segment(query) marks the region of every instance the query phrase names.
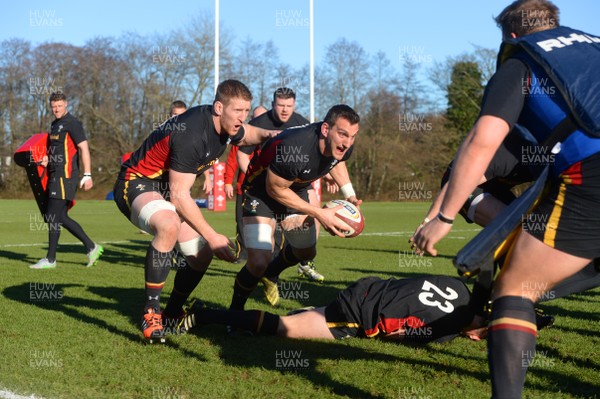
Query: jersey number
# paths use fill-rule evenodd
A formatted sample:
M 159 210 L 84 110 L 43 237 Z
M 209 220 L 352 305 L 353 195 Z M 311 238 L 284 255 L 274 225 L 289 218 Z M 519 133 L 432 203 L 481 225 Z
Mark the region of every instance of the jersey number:
M 445 287 L 446 293 L 439 288 L 433 284 L 426 280 L 423 285 L 422 290 L 418 297 L 421 303 L 425 305 L 439 308 L 442 312 L 449 313 L 453 312 L 454 307 L 450 301 L 458 298 L 458 293 L 450 287 Z M 430 300 L 435 297 L 435 293 L 445 299 L 444 303 L 437 300 Z

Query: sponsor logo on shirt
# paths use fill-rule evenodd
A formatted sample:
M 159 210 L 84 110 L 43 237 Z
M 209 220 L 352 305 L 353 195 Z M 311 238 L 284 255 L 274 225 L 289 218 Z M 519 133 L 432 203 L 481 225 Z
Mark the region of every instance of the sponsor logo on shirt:
M 600 43 L 600 38 L 591 36 L 586 34 L 581 34 L 573 33 L 567 37 L 561 36 L 556 37 L 558 38 L 549 39 L 537 42 L 536 44 L 540 47 L 546 52 L 550 52 L 554 50 L 554 49 L 558 49 L 573 45 L 575 43 Z

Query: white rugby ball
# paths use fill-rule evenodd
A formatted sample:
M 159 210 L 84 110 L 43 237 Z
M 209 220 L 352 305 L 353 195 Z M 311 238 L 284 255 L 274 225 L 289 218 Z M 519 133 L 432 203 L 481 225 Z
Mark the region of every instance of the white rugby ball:
M 350 227 L 350 230 L 344 232 L 346 238 L 356 237 L 364 230 L 364 218 L 358 207 L 351 203 L 345 200 L 333 200 L 328 202 L 323 206 L 326 208 L 333 208 L 342 205 L 344 206 L 336 212 L 336 216 Z

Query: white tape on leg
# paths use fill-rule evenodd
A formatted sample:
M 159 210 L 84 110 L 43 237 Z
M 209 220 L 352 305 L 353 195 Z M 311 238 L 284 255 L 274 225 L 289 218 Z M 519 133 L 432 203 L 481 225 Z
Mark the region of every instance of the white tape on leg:
M 177 242 L 177 248 L 180 253 L 185 256 L 197 256 L 207 243 L 207 241 L 200 235 L 195 238 L 184 242 Z
M 154 232 L 150 226 L 150 220 L 153 215 L 157 212 L 163 210 L 168 210 L 176 212 L 175 206 L 171 203 L 167 201 L 163 200 L 153 200 L 144 205 L 137 216 L 133 211 L 131 217 L 131 222 L 136 226 L 150 234 L 154 234 Z
M 246 248 L 262 250 L 272 250 L 272 241 L 273 231 L 270 225 L 265 223 L 257 223 L 253 224 L 244 224 L 244 237 Z

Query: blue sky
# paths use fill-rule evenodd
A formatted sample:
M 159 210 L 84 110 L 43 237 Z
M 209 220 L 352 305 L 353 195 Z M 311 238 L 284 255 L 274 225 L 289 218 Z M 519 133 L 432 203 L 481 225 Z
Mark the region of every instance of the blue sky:
M 512 0 L 314 0 L 315 16 L 315 57 L 317 66 L 323 64 L 327 47 L 340 38 L 358 42 L 370 56 L 382 50 L 399 72 L 404 57 L 420 61 L 420 79 L 430 91 L 437 107 L 445 107 L 444 95 L 427 77 L 427 71 L 437 62 L 443 62 L 447 57 L 473 51 L 475 45 L 497 50 L 500 43 L 500 32 L 492 19 Z M 182 25 L 187 25 L 192 18 L 201 14 L 214 15 L 215 0 L 181 0 L 170 2 L 163 0 L 86 1 L 60 0 L 53 2 L 39 0 L 12 1 L 3 6 L 4 19 L 0 27 L 0 41 L 14 36 L 34 42 L 59 41 L 81 46 L 93 37 L 120 36 L 129 31 L 150 36 L 156 33 L 168 32 Z M 233 47 L 238 45 L 249 36 L 254 42 L 265 43 L 271 39 L 279 50 L 280 60 L 297 70 L 309 63 L 309 0 L 220 0 L 221 27 L 234 35 Z M 600 0 L 553 0 L 561 10 L 561 24 L 599 35 Z M 307 100 L 300 97 L 302 104 Z M 299 111 L 307 111 L 300 106 Z
M 420 0 L 315 0 L 315 52 L 317 64 L 322 62 L 327 46 L 341 37 L 358 42 L 370 55 L 383 50 L 393 64 L 399 66 L 401 52 L 419 52 L 425 61 L 442 61 L 448 56 L 472 50 L 472 44 L 493 48 L 498 48 L 500 34 L 491 18 L 510 2 L 503 0 Z M 15 36 L 36 43 L 47 41 L 61 41 L 79 45 L 96 36 L 118 36 L 127 31 L 134 31 L 144 35 L 171 29 L 187 22 L 191 16 L 203 12 L 214 13 L 214 0 L 180 0 L 171 2 L 154 0 L 98 1 L 72 1 L 60 0 L 53 2 L 35 0 L 31 1 L 12 1 L 2 6 L 5 17 L 0 28 L 0 40 Z M 308 0 L 221 0 L 221 24 L 234 34 L 238 42 L 247 37 L 260 42 L 272 40 L 279 49 L 281 60 L 297 68 L 308 63 Z M 597 34 L 600 0 L 554 0 L 561 9 L 562 24 Z

